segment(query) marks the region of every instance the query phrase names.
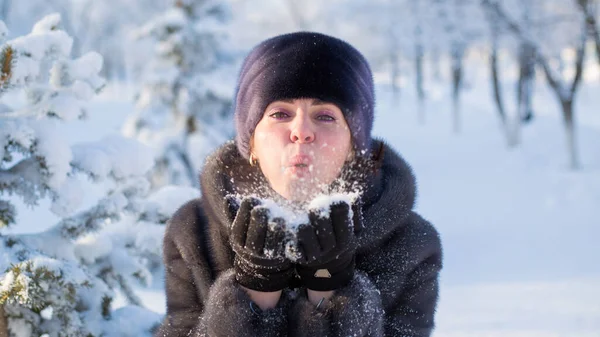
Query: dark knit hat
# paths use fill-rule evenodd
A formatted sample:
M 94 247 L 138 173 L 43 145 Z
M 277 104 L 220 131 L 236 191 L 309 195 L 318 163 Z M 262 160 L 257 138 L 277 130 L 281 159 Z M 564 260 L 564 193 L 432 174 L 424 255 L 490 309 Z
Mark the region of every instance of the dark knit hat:
M 360 52 L 347 43 L 339 39 L 318 33 L 308 32 L 299 32 L 277 36 L 266 40 L 254 48 L 246 58 L 242 66 L 238 81 L 235 100 L 236 143 L 241 155 L 248 159 L 250 139 L 267 106 L 274 101 L 283 99 L 314 98 L 336 104 L 341 110 L 349 126 L 357 155 L 365 155 L 369 152 L 374 115 L 374 89 L 372 73 L 366 60 Z

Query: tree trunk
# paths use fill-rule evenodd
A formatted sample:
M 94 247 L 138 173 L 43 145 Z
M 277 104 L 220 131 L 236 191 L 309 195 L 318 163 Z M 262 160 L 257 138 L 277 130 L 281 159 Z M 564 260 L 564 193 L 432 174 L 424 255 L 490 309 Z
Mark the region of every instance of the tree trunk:
M 421 124 L 425 124 L 425 112 L 424 105 L 425 95 L 423 85 L 423 44 L 417 43 L 415 47 L 415 57 L 416 79 L 416 87 L 418 100 L 419 114 L 419 120 Z
M 462 85 L 463 73 L 463 64 L 462 64 L 464 52 L 464 47 L 457 43 L 455 43 L 452 49 L 452 88 L 453 110 L 453 126 L 454 132 L 458 134 L 461 130 L 460 109 L 460 93 Z
M 504 107 L 500 83 L 498 66 L 498 62 L 497 47 L 494 41 L 490 57 L 490 65 L 494 95 L 494 98 L 500 119 L 503 124 L 507 124 L 507 119 Z
M 0 305 L 0 337 L 7 337 L 9 336 L 8 329 L 8 322 L 5 313 L 4 309 L 4 305 Z
M 180 159 L 185 168 L 185 170 L 192 187 L 199 187 L 199 183 L 198 172 L 195 170 L 194 165 L 190 158 L 189 143 L 190 136 L 197 130 L 196 122 L 193 117 L 188 117 L 186 124 L 186 130 L 182 147 L 181 151 L 179 154 Z
M 598 63 L 600 66 L 600 33 L 596 18 L 596 14 L 597 8 L 593 7 L 596 3 L 585 0 L 577 0 L 580 10 L 584 13 L 588 33 L 590 34 L 593 39 L 595 44 L 595 49 Z
M 595 24 L 594 23 L 593 28 L 592 35 L 595 43 L 595 47 L 597 58 L 597 60 L 600 67 L 600 34 L 598 26 Z
M 518 134 L 512 129 L 505 111 L 502 94 L 502 89 L 500 83 L 500 76 L 498 66 L 497 46 L 495 41 L 495 37 L 493 37 L 492 51 L 490 55 L 490 66 L 493 90 L 494 98 L 498 113 L 501 123 L 501 127 L 505 135 L 508 147 L 510 148 L 514 147 L 518 144 L 519 140 Z
M 287 2 L 290 14 L 297 28 L 297 30 L 307 30 L 308 25 L 307 24 L 306 20 L 302 15 L 302 13 L 305 13 L 303 9 L 299 7 L 295 0 L 288 0 Z
M 531 104 L 532 98 L 533 87 L 535 79 L 535 49 L 528 43 L 522 41 L 519 53 L 519 79 L 517 88 L 518 108 L 518 115 L 521 121 L 528 122 L 532 120 L 533 116 L 533 112 Z
M 515 147 L 519 142 L 518 121 L 513 125 L 505 110 L 500 75 L 498 53 L 498 44 L 500 28 L 498 17 L 490 10 L 486 11 L 488 21 L 490 25 L 491 38 L 490 69 L 491 80 L 494 99 L 497 109 L 501 124 L 500 127 L 506 138 L 507 146 L 510 148 Z
M 435 81 L 440 82 L 442 81 L 441 68 L 441 64 L 439 48 L 435 47 L 432 51 L 431 56 L 432 54 L 432 65 L 433 77 Z
M 567 148 L 569 155 L 570 161 L 570 165 L 571 169 L 576 170 L 580 169 L 580 163 L 579 159 L 577 143 L 576 138 L 576 131 L 574 123 L 573 105 L 573 101 L 562 101 L 563 116 L 565 124 L 565 128 L 567 137 Z
M 399 66 L 398 56 L 395 50 L 390 50 L 390 60 L 392 69 L 390 74 L 391 78 L 392 90 L 392 104 L 396 104 L 399 102 L 400 92 L 400 87 L 398 83 L 398 79 L 400 75 Z
M 571 168 L 576 169 L 580 168 L 579 155 L 578 157 L 574 118 L 573 103 L 580 83 L 583 75 L 583 63 L 585 56 L 585 46 L 587 38 L 587 22 L 582 21 L 582 30 L 577 48 L 575 67 L 575 74 L 572 83 L 568 86 L 562 79 L 562 69 L 559 70 L 558 75 L 550 68 L 550 58 L 541 51 L 534 41 L 530 40 L 520 27 L 514 21 L 509 19 L 497 2 L 493 2 L 489 0 L 482 0 L 482 4 L 498 17 L 507 27 L 511 31 L 524 42 L 530 43 L 534 48 L 537 63 L 541 66 L 546 76 L 548 83 L 561 103 L 567 137 L 567 145 Z M 564 64 L 563 61 L 561 58 L 557 60 L 561 69 Z

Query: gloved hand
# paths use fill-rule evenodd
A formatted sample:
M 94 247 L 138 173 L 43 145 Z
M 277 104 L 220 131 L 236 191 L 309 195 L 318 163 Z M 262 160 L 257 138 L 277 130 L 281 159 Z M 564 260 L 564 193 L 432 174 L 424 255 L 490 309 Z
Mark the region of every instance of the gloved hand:
M 350 207 L 346 202 L 337 202 L 330 205 L 329 214 L 322 216 L 321 212 L 313 210 L 309 212 L 309 224 L 298 226 L 298 245 L 301 256 L 297 263 L 296 269 L 302 283 L 307 289 L 319 291 L 329 291 L 343 287 L 351 281 L 354 273 L 354 257 L 357 246 L 356 234 L 362 229 L 362 217 L 360 204 L 355 204 L 352 208 L 354 214 L 351 218 Z
M 234 260 L 234 266 L 237 282 L 244 287 L 258 291 L 268 292 L 280 290 L 287 287 L 294 274 L 293 264 L 284 256 L 285 242 L 284 220 L 280 219 L 274 219 L 271 224 L 271 229 L 269 229 L 269 210 L 261 206 L 260 200 L 252 197 L 248 197 L 243 199 L 232 225 L 230 240 L 235 255 Z

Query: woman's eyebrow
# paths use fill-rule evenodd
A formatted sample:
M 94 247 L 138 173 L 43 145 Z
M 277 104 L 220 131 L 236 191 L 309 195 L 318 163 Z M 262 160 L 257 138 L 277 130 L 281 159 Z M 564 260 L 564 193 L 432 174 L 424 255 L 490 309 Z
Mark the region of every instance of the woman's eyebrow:
M 315 105 L 326 105 L 333 104 L 333 103 L 320 100 L 321 99 L 313 99 L 312 104 Z
M 312 99 L 312 105 L 326 105 L 333 104 L 335 103 L 319 100 L 321 99 Z M 280 99 L 276 101 L 285 103 L 294 104 L 294 101 L 297 99 Z

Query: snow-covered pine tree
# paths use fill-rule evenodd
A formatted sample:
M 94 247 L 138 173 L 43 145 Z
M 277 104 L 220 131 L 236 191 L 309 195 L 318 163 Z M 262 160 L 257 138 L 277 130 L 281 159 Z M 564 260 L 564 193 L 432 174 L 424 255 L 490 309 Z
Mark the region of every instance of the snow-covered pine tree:
M 119 137 L 107 137 L 99 141 L 70 145 L 59 131 L 61 124 L 86 117 L 85 103 L 104 86 L 104 81 L 98 74 L 102 66 L 102 57 L 96 53 L 88 53 L 76 59 L 71 58 L 72 39 L 60 28 L 60 15 L 49 15 L 36 24 L 30 34 L 5 42 L 7 27 L 0 21 L 0 37 L 2 44 L 0 55 L 0 209 L 0 230 L 8 226 L 18 228 L 20 224 L 14 202 L 19 199 L 32 208 L 40 207 L 39 200 L 51 199 L 51 211 L 61 219 L 55 225 L 41 223 L 46 219 L 40 218 L 40 227 L 49 228 L 34 234 L 9 234 L 0 232 L 0 318 L 0 335 L 19 336 L 145 336 L 159 319 L 158 315 L 139 306 L 131 291 L 134 280 L 147 280 L 151 272 L 147 257 L 131 238 L 105 234 L 103 228 L 130 218 L 137 220 L 152 213 L 145 198 L 150 184 L 144 176 L 154 164 L 151 151 L 136 141 Z M 86 194 L 81 180 L 87 178 L 110 187 L 90 208 L 81 210 L 81 201 Z M 121 292 L 132 304 L 113 310 L 113 300 Z
M 147 57 L 147 64 L 141 89 L 136 98 L 137 111 L 127 121 L 124 127 L 124 133 L 137 139 L 154 149 L 157 163 L 152 178 L 152 189 L 169 184 L 192 186 L 198 186 L 198 173 L 206 156 L 218 145 L 233 136 L 231 97 L 233 90 L 235 69 L 233 53 L 227 43 L 226 23 L 229 17 L 229 9 L 222 0 L 175 0 L 172 8 L 144 26 L 135 34 L 138 39 L 148 38 L 154 40 L 156 46 L 154 54 Z

